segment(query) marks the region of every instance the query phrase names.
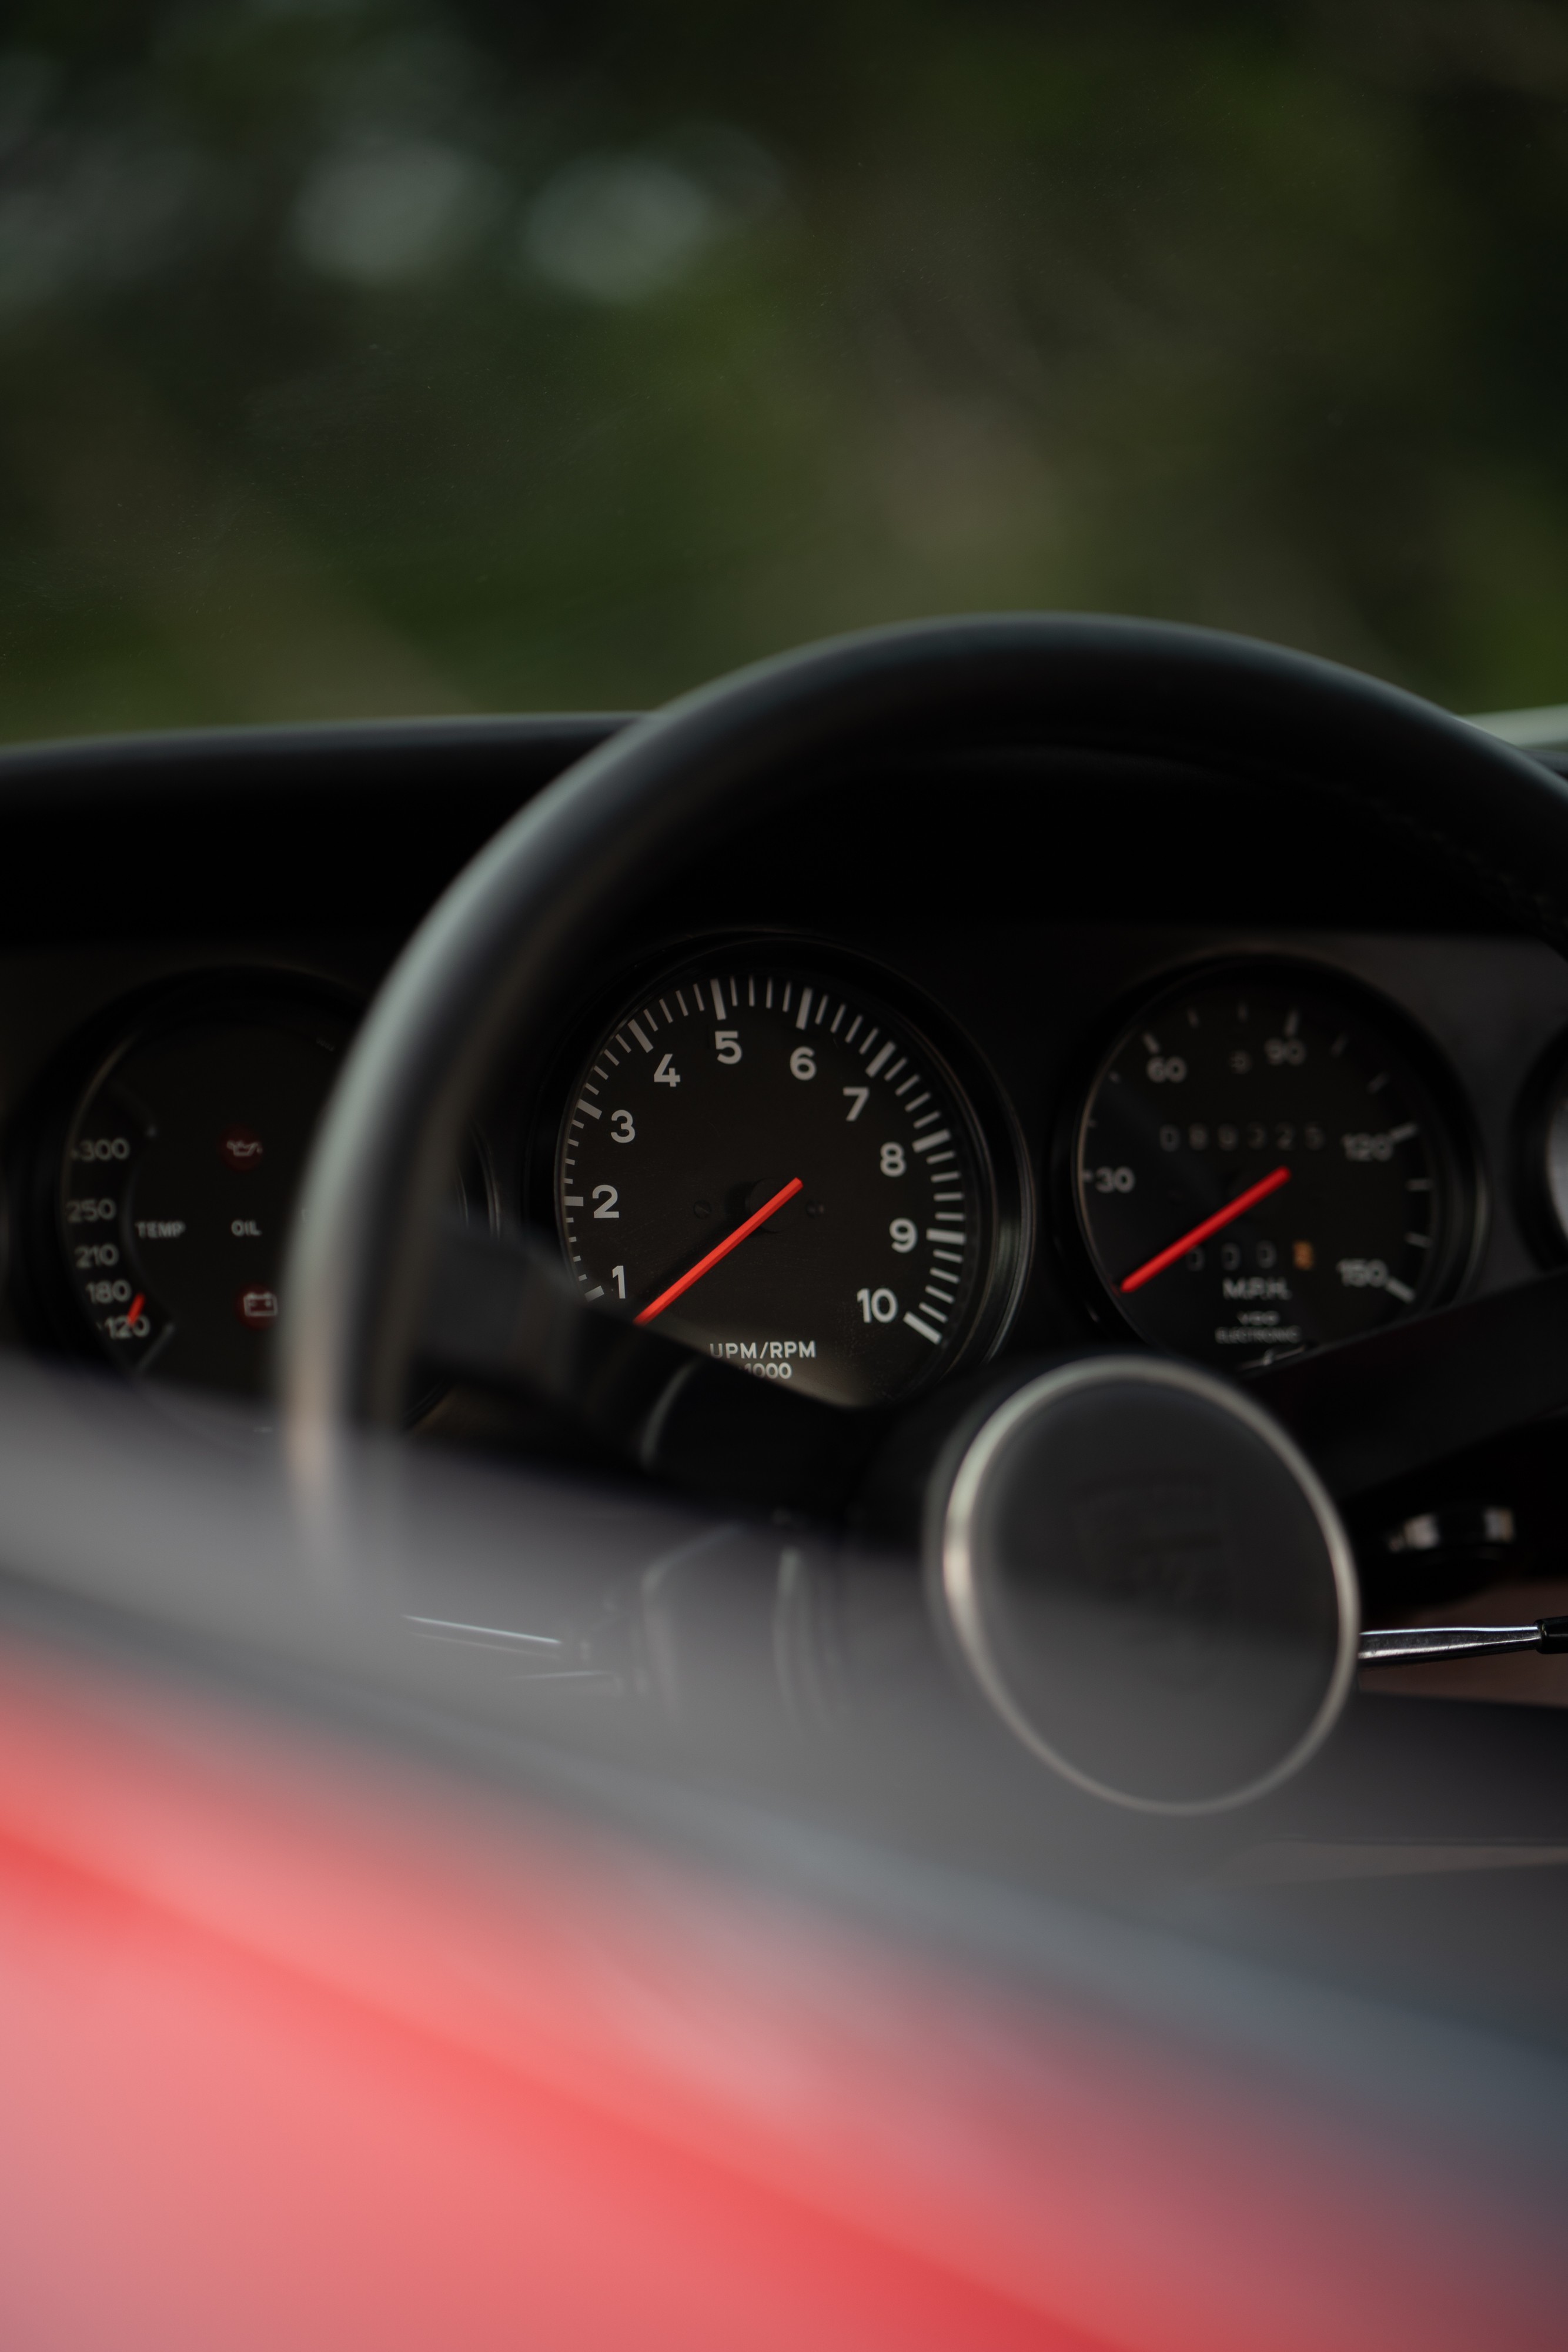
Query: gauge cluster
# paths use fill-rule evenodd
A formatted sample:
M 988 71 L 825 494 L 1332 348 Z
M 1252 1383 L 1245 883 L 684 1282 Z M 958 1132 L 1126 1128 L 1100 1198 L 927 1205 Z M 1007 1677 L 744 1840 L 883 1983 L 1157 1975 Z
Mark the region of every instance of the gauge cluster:
M 502 1072 L 454 1202 L 465 1217 L 551 1231 L 584 1299 L 769 1381 L 852 1410 L 891 1405 L 997 1355 L 1134 1342 L 1242 1374 L 1568 1257 L 1568 987 L 1529 1009 L 1544 950 L 1490 940 L 1528 982 L 1500 1013 L 1476 1006 L 1458 945 L 1385 941 L 1371 953 L 1291 952 L 1045 926 L 925 950 L 920 941 L 720 931 L 637 940 L 562 1031 L 552 1066 Z M 332 978 L 268 968 L 188 973 L 113 997 L 61 1039 L 10 1125 L 9 1295 L 26 1338 L 143 1379 L 254 1395 L 264 1390 L 299 1175 L 367 994 Z
M 879 943 L 876 961 L 787 933 L 713 937 L 640 958 L 572 1034 L 531 1116 L 525 1213 L 551 1225 L 584 1298 L 753 1372 L 849 1407 L 888 1403 L 994 1355 L 1132 1342 L 1239 1373 L 1438 1307 L 1476 1284 L 1519 1279 L 1568 1244 L 1568 990 L 1562 993 L 1522 1173 L 1505 1139 L 1521 1083 L 1488 1047 L 1488 1026 L 1519 1030 L 1518 1013 L 1477 1003 L 1461 949 L 1394 940 L 1365 955 L 1163 945 L 1123 933 L 1087 978 L 1086 934 L 1044 927 L 1012 939 L 958 941 L 943 960 Z M 1471 1024 L 1455 1023 L 1464 1076 L 1422 1017 L 1446 995 Z

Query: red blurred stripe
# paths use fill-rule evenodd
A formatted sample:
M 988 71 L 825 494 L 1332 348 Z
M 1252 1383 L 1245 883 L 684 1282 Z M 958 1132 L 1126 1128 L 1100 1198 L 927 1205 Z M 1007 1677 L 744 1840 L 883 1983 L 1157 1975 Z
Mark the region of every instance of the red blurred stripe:
M 1353 2132 L 1073 2011 L 1046 2010 L 605 1841 L 584 1842 L 326 1743 L 133 1685 L 0 1658 L 0 2341 L 9 2347 L 1461 2347 L 1556 2343 L 1530 2249 Z

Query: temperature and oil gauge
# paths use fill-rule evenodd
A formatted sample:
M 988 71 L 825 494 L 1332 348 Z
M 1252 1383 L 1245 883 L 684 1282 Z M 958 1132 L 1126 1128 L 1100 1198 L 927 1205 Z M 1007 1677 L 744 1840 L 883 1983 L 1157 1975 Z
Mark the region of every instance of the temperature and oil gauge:
M 1078 1122 L 1074 1172 L 1078 1220 L 1095 1270 L 1122 1317 L 1154 1344 L 1235 1369 L 1354 1335 L 1448 1296 L 1469 1259 L 1476 1229 L 1473 1165 L 1456 1118 L 1439 1105 L 1443 1084 L 1431 1055 L 1392 1008 L 1310 971 L 1260 963 L 1186 979 L 1147 1003 L 1124 1027 L 1100 1067 Z
M 183 996 L 160 1004 L 120 1034 L 66 1114 L 63 1135 L 50 1151 L 55 1170 L 51 1207 L 68 1289 L 84 1329 L 119 1369 L 246 1391 L 262 1387 L 267 1339 L 279 1313 L 278 1282 L 298 1184 L 313 1129 L 353 1027 L 346 1003 L 275 988 L 256 996 Z
M 575 1072 L 556 1144 L 553 1186 L 559 1239 L 585 1297 L 752 1373 L 848 1406 L 898 1398 L 984 1348 L 1004 1321 L 1023 1240 L 1019 1191 L 1003 1193 L 967 1091 L 925 1035 L 856 981 L 762 946 L 724 948 L 659 977 L 619 1011 Z
M 200 976 L 122 1004 L 70 1045 L 19 1125 L 21 1194 L 30 1211 L 33 1247 L 16 1253 L 13 1270 L 19 1307 L 41 1338 L 105 1357 L 120 1373 L 251 1394 L 265 1391 L 292 1218 L 312 1138 L 361 1013 L 353 998 L 310 979 L 267 971 Z M 451 1203 L 465 1221 L 497 1229 L 499 1207 L 487 1151 L 476 1134 L 452 1182 Z

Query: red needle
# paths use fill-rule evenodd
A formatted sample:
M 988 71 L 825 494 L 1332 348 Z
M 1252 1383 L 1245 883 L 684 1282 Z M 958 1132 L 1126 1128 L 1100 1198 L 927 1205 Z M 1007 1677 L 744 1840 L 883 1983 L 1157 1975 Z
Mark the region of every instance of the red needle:
M 1282 1165 L 1239 1194 L 1234 1200 L 1203 1221 L 1128 1275 L 1118 1286 L 1124 1295 L 1137 1290 L 1201 1243 L 1290 1181 L 1291 1170 Z
M 638 1325 L 651 1321 L 693 1286 L 803 1188 L 803 1180 L 795 1177 L 633 1318 Z
M 138 1292 L 127 1309 L 125 1320 L 128 1327 L 134 1324 L 145 1303 L 145 1294 Z

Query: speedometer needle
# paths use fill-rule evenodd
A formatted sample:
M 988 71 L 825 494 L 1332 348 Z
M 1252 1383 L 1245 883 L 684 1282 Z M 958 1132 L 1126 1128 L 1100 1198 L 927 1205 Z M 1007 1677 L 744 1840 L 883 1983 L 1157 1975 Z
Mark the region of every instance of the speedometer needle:
M 1200 1244 L 1283 1186 L 1290 1180 L 1291 1169 L 1281 1165 L 1129 1274 L 1118 1286 L 1122 1295 L 1137 1290 Z
M 704 1276 L 803 1188 L 803 1179 L 793 1178 L 760 1207 L 635 1316 L 634 1320 L 639 1325 L 650 1322 Z

